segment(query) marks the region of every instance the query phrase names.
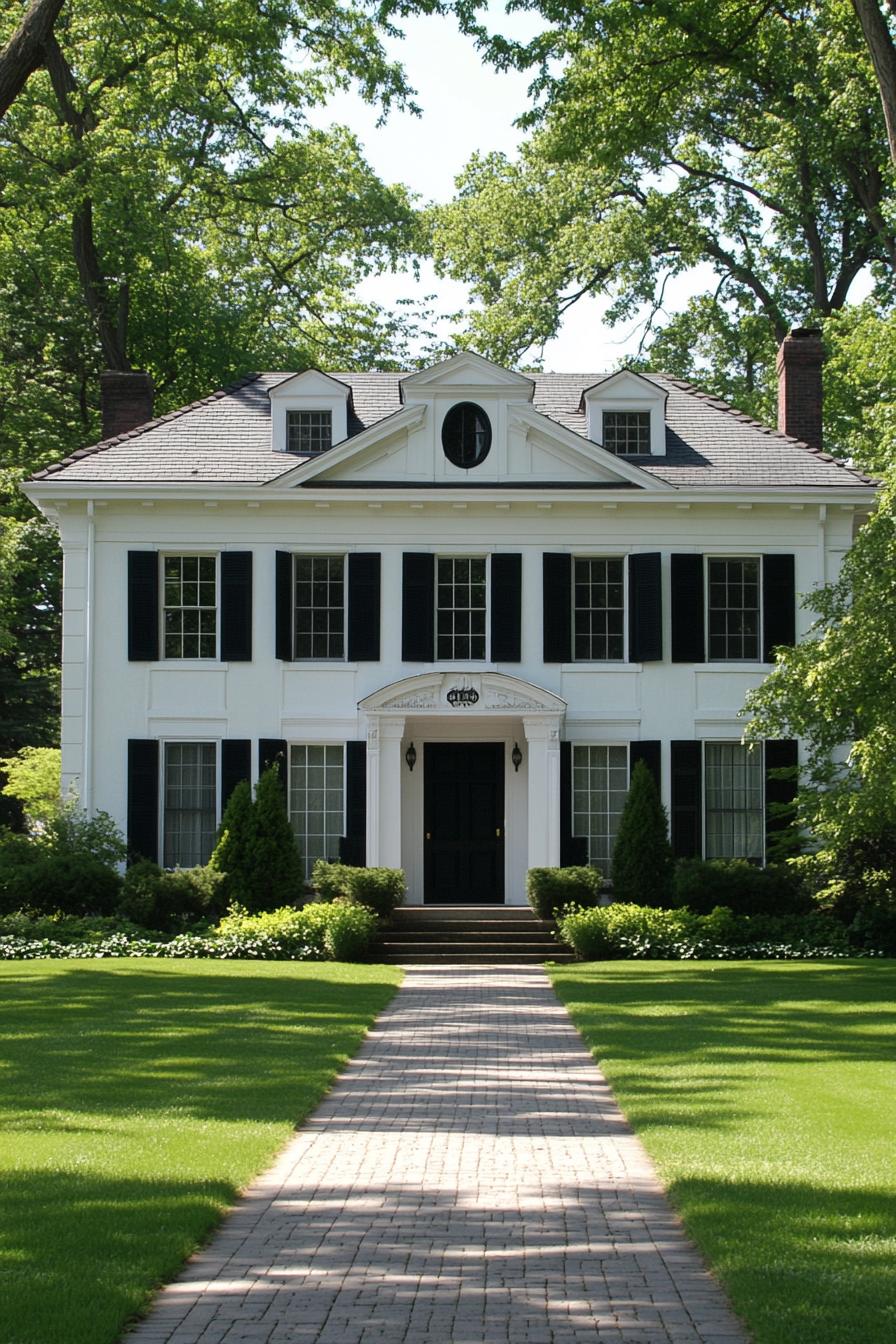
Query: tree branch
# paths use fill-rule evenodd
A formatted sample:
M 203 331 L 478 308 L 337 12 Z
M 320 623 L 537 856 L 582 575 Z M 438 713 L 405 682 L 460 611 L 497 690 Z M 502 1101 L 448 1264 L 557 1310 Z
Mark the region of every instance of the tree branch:
M 32 0 L 15 31 L 0 53 L 0 118 L 4 115 L 24 87 L 31 74 L 45 63 L 45 44 L 50 36 L 63 4 L 65 0 Z
M 852 0 L 871 58 L 877 81 L 886 124 L 891 158 L 896 167 L 896 46 L 886 20 L 879 7 L 878 0 Z M 889 8 L 896 14 L 896 7 L 891 0 Z

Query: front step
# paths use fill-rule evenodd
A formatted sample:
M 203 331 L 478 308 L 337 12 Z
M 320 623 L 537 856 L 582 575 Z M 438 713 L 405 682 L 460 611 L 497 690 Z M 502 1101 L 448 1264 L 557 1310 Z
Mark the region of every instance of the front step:
M 395 911 L 391 927 L 381 934 L 374 955 L 392 964 L 537 964 L 547 960 L 570 961 L 572 956 L 553 936 L 554 922 L 538 919 L 524 906 L 442 906 L 401 907 Z

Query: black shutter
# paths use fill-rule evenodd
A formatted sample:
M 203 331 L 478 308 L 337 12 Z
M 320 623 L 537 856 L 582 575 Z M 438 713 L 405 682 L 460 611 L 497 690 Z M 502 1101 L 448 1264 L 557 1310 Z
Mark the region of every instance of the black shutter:
M 629 660 L 635 662 L 657 661 L 662 659 L 662 605 L 661 556 L 659 552 L 629 555 Z
M 420 553 L 412 552 L 403 554 L 402 621 L 402 660 L 406 662 L 430 662 L 434 661 L 435 607 L 435 556 L 431 553 Z
M 287 773 L 287 744 L 285 740 L 271 739 L 259 739 L 259 775 L 275 763 L 278 767 L 278 778 L 283 792 L 284 804 L 286 806 L 288 784 Z
M 159 744 L 158 740 L 130 739 L 128 743 L 127 766 L 127 839 L 129 864 L 141 858 L 158 862 L 159 802 Z
M 220 656 L 223 661 L 252 661 L 252 575 L 253 559 L 252 552 L 221 552 L 221 635 Z
M 492 554 L 491 561 L 490 605 L 491 609 L 491 660 L 497 662 L 519 662 L 521 658 L 521 600 L 522 554 Z
M 572 832 L 573 811 L 572 806 L 572 744 L 568 742 L 560 742 L 560 863 L 561 867 L 586 865 L 588 861 L 587 838 L 574 836 Z
M 763 660 L 767 662 L 774 661 L 774 647 L 781 645 L 792 646 L 796 639 L 796 604 L 794 556 L 790 554 L 770 554 L 763 556 L 762 564 L 763 584 L 763 617 L 764 635 Z
M 629 754 L 630 778 L 638 761 L 643 761 L 653 776 L 658 793 L 662 794 L 661 779 L 661 741 L 644 740 L 630 742 Z
M 362 740 L 353 740 L 346 743 L 345 760 L 345 817 L 346 833 L 339 841 L 339 855 L 342 862 L 358 867 L 366 866 L 366 742 Z
M 159 633 L 160 617 L 159 594 L 159 557 L 157 551 L 128 551 L 128 607 L 127 620 L 128 642 L 128 660 L 133 661 L 156 661 L 159 656 Z
M 275 608 L 276 631 L 275 638 L 275 657 L 285 661 L 291 661 L 293 653 L 293 562 L 291 553 L 276 551 Z
M 572 627 L 572 557 L 568 554 L 544 552 L 543 557 L 543 662 L 548 663 L 567 662 L 571 660 Z
M 778 857 L 774 852 L 787 832 L 791 830 L 794 820 L 793 804 L 797 789 L 798 742 L 792 738 L 765 741 L 765 789 L 766 815 L 765 819 L 767 858 Z M 777 771 L 789 771 L 782 777 L 777 777 Z
M 682 554 L 672 554 L 671 559 L 671 592 L 672 640 L 671 657 L 673 662 L 686 662 L 697 663 L 705 661 L 704 606 L 704 564 L 702 555 Z
M 702 853 L 702 743 L 698 741 L 671 741 L 671 840 L 673 853 L 676 858 L 700 857 Z
M 376 553 L 353 553 L 348 556 L 348 623 L 347 656 L 349 661 L 380 661 L 381 555 Z
M 251 741 L 247 739 L 224 739 L 221 744 L 221 810 L 222 816 L 233 791 L 237 784 L 243 781 L 251 782 Z

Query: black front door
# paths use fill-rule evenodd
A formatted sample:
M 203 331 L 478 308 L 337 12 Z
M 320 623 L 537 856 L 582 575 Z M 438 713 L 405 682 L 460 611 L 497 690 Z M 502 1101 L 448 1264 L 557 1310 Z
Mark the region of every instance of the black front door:
M 424 751 L 425 901 L 435 903 L 481 904 L 504 903 L 504 748 L 502 743 L 426 743 Z

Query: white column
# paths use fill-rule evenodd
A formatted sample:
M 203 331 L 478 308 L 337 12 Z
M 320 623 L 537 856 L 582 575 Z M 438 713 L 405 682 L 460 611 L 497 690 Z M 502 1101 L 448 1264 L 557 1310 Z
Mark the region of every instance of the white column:
M 523 724 L 528 750 L 528 850 L 527 867 L 559 866 L 560 860 L 560 715 L 523 716 Z
M 379 717 L 373 717 L 368 720 L 367 735 L 366 770 L 366 864 L 370 867 L 380 866 L 379 815 L 380 781 L 380 754 Z
M 375 806 L 371 808 L 371 790 L 368 791 L 368 832 L 371 839 L 376 836 L 368 852 L 368 866 L 401 867 L 402 856 L 401 837 L 401 771 L 403 765 L 401 747 L 405 725 L 405 717 L 382 716 L 371 731 L 376 733 L 375 743 L 371 744 L 371 732 L 368 733 L 368 783 L 374 782 Z

